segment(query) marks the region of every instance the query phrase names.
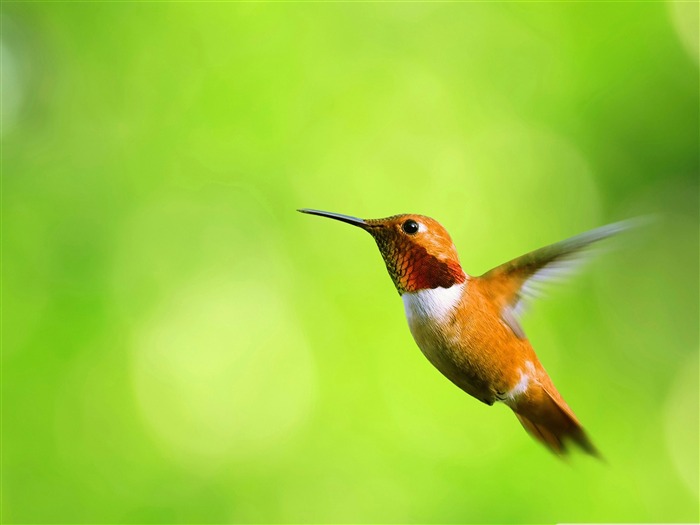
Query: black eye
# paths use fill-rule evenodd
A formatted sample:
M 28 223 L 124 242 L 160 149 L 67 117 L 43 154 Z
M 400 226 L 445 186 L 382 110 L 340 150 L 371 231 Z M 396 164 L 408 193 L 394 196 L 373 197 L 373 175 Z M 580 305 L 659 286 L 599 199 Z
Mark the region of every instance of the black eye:
M 403 231 L 408 234 L 415 234 L 419 229 L 419 225 L 416 221 L 412 220 L 408 219 L 410 220 L 405 221 L 402 226 Z

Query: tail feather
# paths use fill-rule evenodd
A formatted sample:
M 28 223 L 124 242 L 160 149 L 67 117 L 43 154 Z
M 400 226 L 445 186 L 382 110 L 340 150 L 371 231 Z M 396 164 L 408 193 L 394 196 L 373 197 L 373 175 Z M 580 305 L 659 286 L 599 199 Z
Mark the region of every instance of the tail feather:
M 542 443 L 557 455 L 564 455 L 568 452 L 566 443 L 571 440 L 587 453 L 601 459 L 601 455 L 590 440 L 574 414 L 558 393 L 553 387 L 548 388 L 538 385 L 532 386 L 526 394 L 519 399 L 512 407 L 518 419 L 529 434 Z

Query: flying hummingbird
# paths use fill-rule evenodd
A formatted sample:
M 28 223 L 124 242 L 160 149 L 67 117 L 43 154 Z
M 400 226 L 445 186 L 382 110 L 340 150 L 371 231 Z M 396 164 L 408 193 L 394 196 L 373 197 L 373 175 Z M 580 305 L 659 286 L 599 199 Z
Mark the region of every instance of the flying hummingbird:
M 611 224 L 537 250 L 500 265 L 478 277 L 467 275 L 462 268 L 450 235 L 440 223 L 429 217 L 413 214 L 403 214 L 381 219 L 367 220 L 345 215 L 301 208 L 300 212 L 334 219 L 359 227 L 373 235 L 393 282 L 403 301 L 409 327 L 414 339 L 424 355 L 449 380 L 470 395 L 488 405 L 501 402 L 510 407 L 526 431 L 556 454 L 566 454 L 568 440 L 573 441 L 589 454 L 600 456 L 573 412 L 556 389 L 525 335 L 519 321 L 523 303 L 534 294 L 538 284 L 551 278 L 576 262 L 590 245 L 628 228 L 628 222 Z

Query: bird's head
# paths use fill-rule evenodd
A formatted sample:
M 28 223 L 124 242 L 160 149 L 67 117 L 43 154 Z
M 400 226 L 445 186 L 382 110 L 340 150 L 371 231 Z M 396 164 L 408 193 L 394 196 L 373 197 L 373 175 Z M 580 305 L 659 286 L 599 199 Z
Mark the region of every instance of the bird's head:
M 448 233 L 440 223 L 429 217 L 413 214 L 403 214 L 381 219 L 365 219 L 329 212 L 300 208 L 299 212 L 335 219 L 362 228 L 373 236 L 385 262 L 386 266 L 399 294 L 441 287 L 447 288 L 465 281 L 467 277 L 461 267 L 456 250 Z

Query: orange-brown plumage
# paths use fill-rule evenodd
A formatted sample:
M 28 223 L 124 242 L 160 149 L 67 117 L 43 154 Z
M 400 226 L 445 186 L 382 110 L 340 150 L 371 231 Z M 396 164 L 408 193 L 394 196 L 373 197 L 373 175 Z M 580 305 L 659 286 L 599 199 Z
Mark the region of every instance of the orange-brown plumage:
M 574 414 L 554 386 L 519 324 L 518 311 L 533 284 L 575 260 L 588 246 L 625 228 L 624 224 L 611 225 L 535 251 L 501 265 L 479 277 L 470 277 L 462 270 L 456 250 L 447 231 L 436 220 L 420 215 L 399 215 L 383 219 L 368 220 L 313 210 L 299 211 L 329 217 L 361 227 L 374 236 L 394 284 L 403 300 L 410 330 L 418 346 L 431 363 L 454 384 L 472 396 L 490 405 L 499 400 L 509 406 L 529 433 L 557 454 L 565 453 L 567 442 L 572 441 L 591 454 L 598 454 Z
M 596 453 L 574 414 L 559 394 L 528 340 L 517 336 L 501 317 L 501 310 L 494 298 L 503 289 L 483 277 L 469 279 L 468 287 L 454 313 L 455 322 L 444 331 L 447 339 L 451 339 L 458 355 L 462 356 L 466 366 L 460 367 L 456 380 L 450 379 L 468 393 L 488 404 L 501 400 L 514 411 L 526 430 L 556 453 L 563 453 L 565 449 L 565 439 L 570 439 L 582 446 L 587 452 Z M 530 375 L 528 387 L 521 395 L 510 398 L 506 395 L 513 391 L 521 380 L 523 373 Z M 467 384 L 459 384 L 464 368 L 475 371 L 475 379 Z

